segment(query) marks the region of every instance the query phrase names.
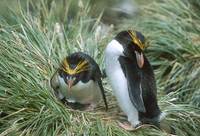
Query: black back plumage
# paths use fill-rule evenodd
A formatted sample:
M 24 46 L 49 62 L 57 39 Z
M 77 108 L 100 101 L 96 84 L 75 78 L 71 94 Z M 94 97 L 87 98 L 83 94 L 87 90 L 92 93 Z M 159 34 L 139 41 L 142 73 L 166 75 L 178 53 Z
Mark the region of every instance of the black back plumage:
M 140 69 L 141 73 L 142 80 L 141 83 L 143 84 L 142 87 L 143 95 L 143 99 L 146 109 L 149 109 L 144 113 L 140 112 L 140 117 L 153 118 L 158 116 L 161 112 L 158 106 L 157 101 L 157 91 L 155 77 L 153 71 L 153 69 L 146 57 L 144 54 L 144 64 L 143 68 Z

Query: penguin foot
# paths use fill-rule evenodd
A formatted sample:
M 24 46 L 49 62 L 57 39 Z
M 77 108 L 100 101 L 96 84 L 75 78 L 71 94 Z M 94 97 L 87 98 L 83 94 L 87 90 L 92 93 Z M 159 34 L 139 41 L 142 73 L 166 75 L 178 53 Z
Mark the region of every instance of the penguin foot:
M 141 129 L 140 125 L 142 124 L 139 124 L 135 127 L 134 127 L 127 121 L 125 121 L 121 122 L 123 121 L 118 121 L 118 124 L 119 126 L 127 131 L 135 131 L 139 129 L 140 127 Z
M 127 131 L 135 131 L 141 128 L 143 128 L 156 127 L 154 125 L 148 124 L 143 124 L 141 123 L 137 125 L 134 127 L 127 121 L 123 121 L 122 123 L 122 121 L 118 121 L 118 124 L 119 126 Z

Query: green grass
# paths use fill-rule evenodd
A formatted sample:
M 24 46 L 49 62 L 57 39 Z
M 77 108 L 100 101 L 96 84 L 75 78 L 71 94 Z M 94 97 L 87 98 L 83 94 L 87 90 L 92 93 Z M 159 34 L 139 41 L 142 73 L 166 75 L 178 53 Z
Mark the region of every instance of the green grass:
M 68 54 L 76 51 L 84 51 L 91 55 L 100 65 L 103 70 L 103 52 L 106 45 L 112 38 L 114 34 L 122 29 L 133 27 L 143 32 L 147 37 L 150 46 L 146 49 L 147 56 L 149 57 L 155 69 L 156 76 L 159 94 L 159 105 L 168 115 L 166 119 L 175 130 L 177 134 L 183 136 L 200 134 L 200 125 L 199 92 L 200 84 L 198 78 L 200 74 L 199 64 L 200 44 L 198 39 L 200 29 L 199 20 L 200 16 L 194 11 L 198 10 L 198 4 L 193 5 L 193 2 L 200 3 L 196 0 L 182 2 L 178 0 L 171 0 L 164 2 L 158 1 L 144 7 L 140 16 L 134 20 L 126 20 L 123 26 L 118 26 L 116 31 L 112 31 L 105 37 L 97 37 L 97 27 L 101 24 L 100 19 L 101 15 L 96 19 L 90 17 L 88 13 L 90 7 L 89 3 L 84 3 L 84 7 L 79 7 L 75 4 L 70 2 L 64 6 L 61 4 L 53 3 L 49 10 L 45 0 L 32 5 L 32 11 L 20 10 L 20 15 L 10 11 L 6 17 L 0 17 L 0 97 L 0 110 L 8 114 L 8 115 L 0 118 L 0 135 L 17 135 L 43 135 L 86 135 L 113 136 L 111 135 L 124 136 L 136 135 L 145 136 L 166 136 L 168 133 L 152 128 L 146 128 L 133 132 L 128 132 L 123 130 L 117 126 L 116 121 L 118 117 L 118 108 L 110 87 L 107 83 L 107 79 L 104 80 L 105 87 L 109 101 L 110 110 L 106 113 L 101 107 L 93 112 L 78 112 L 67 108 L 58 101 L 51 92 L 49 81 L 58 66 L 60 61 Z M 77 6 L 77 11 L 72 13 L 65 9 L 70 9 L 70 4 Z M 171 93 L 165 95 L 166 89 L 170 89 Z M 59 12 L 56 7 L 61 7 Z

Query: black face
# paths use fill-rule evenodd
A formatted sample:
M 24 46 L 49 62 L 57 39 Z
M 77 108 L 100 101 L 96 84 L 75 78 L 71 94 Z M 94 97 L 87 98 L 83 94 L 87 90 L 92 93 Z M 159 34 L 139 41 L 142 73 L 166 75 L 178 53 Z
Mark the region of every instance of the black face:
M 66 84 L 70 87 L 74 86 L 75 85 L 80 81 L 84 79 L 84 77 L 88 76 L 87 75 L 87 71 L 86 71 L 76 74 L 71 75 L 67 73 L 61 69 L 59 71 L 59 75 L 63 78 Z
M 89 62 L 87 60 L 76 55 L 71 55 L 69 56 L 63 60 L 61 67 L 59 71 L 59 74 L 64 80 L 68 86 L 70 88 L 75 85 L 81 80 L 82 81 L 87 77 L 90 67 Z

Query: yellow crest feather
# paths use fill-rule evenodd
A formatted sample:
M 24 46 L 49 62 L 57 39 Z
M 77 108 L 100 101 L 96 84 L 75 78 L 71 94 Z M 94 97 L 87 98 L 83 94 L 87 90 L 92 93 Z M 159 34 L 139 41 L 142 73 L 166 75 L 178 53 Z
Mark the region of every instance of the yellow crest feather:
M 87 71 L 89 68 L 88 62 L 86 60 L 80 61 L 74 69 L 70 68 L 69 64 L 67 60 L 68 59 L 65 59 L 62 64 L 62 67 L 63 71 L 64 71 L 70 75 L 72 75 L 80 73 L 84 71 Z
M 144 45 L 136 35 L 136 32 L 131 30 L 127 32 L 129 33 L 129 34 L 132 39 L 133 42 L 140 47 L 141 50 L 144 50 L 145 46 Z

